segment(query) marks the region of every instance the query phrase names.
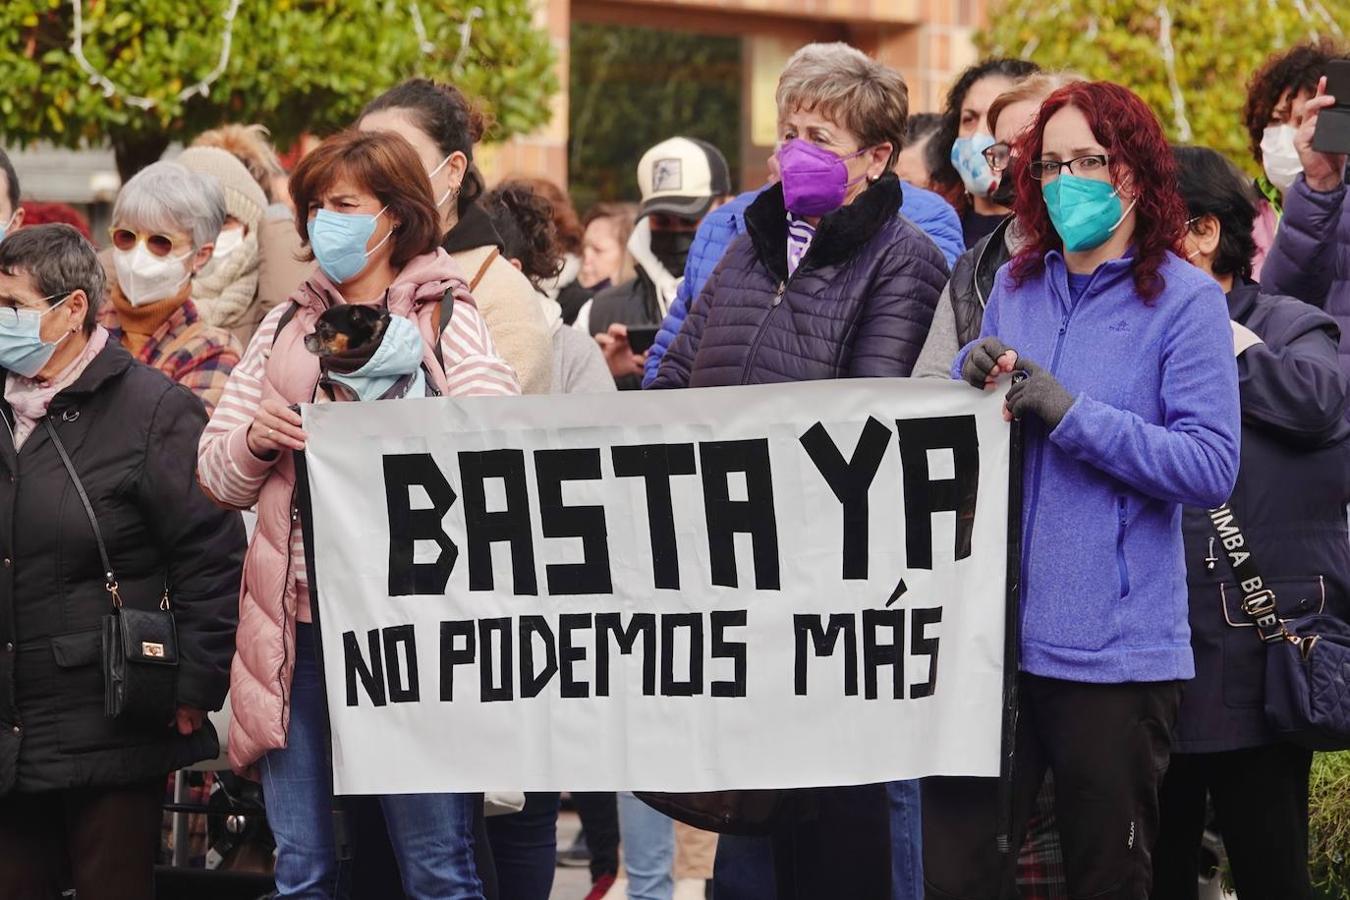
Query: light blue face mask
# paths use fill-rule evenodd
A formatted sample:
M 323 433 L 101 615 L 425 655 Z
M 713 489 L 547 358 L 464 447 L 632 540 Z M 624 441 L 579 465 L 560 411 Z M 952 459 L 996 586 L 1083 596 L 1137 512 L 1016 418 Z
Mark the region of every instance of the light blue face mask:
M 421 397 L 426 395 L 425 376 L 421 368 L 424 344 L 420 331 L 413 322 L 401 316 L 393 315 L 390 319 L 379 347 L 365 365 L 350 374 L 329 373 L 328 377 L 349 387 L 356 392 L 360 400 L 378 400 L 401 379 L 409 375 L 415 376 L 404 397 Z
M 950 160 L 960 176 L 968 192 L 977 197 L 987 197 L 995 182 L 996 178 L 983 155 L 983 151 L 997 142 L 989 134 L 976 134 L 970 137 L 959 138 L 954 142 L 950 154 Z
M 0 241 L 3 241 L 13 223 L 14 218 L 17 216 L 18 210 L 15 210 L 7 221 L 2 225 L 0 225 Z
M 1110 182 L 1081 177 L 1066 173 L 1043 184 L 1042 191 L 1052 223 L 1063 241 L 1064 249 L 1069 252 L 1081 252 L 1095 249 L 1104 243 L 1119 226 L 1134 204 L 1123 210 L 1117 191 Z
M 43 317 L 66 302 L 68 295 L 42 312 L 30 308 L 0 310 L 0 367 L 26 378 L 33 378 L 50 359 L 59 345 L 70 333 L 51 343 L 44 342 L 40 335 L 41 322 Z
M 324 209 L 318 211 L 308 227 L 310 246 L 321 270 L 335 283 L 342 284 L 359 275 L 365 268 L 369 255 L 379 249 L 392 235 L 392 230 L 373 248 L 367 250 L 366 245 L 374 232 L 377 220 L 388 207 L 375 214 L 359 214 L 339 213 Z

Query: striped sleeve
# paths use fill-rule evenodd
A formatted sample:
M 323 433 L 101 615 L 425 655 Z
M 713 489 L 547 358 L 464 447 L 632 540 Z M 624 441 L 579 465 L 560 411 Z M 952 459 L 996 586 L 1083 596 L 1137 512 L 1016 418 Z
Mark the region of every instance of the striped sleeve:
M 484 320 L 477 307 L 470 299 L 457 297 L 453 314 L 441 337 L 442 352 L 450 396 L 459 397 L 482 396 L 516 396 L 521 392 L 518 378 L 513 369 L 496 351 Z
M 274 340 L 279 320 L 290 304 L 280 304 L 269 312 L 254 335 L 242 359 L 233 369 L 202 436 L 199 446 L 198 479 L 205 490 L 221 505 L 247 510 L 256 503 L 259 492 L 276 461 L 258 458 L 247 446 L 247 432 L 260 407 L 266 359 Z

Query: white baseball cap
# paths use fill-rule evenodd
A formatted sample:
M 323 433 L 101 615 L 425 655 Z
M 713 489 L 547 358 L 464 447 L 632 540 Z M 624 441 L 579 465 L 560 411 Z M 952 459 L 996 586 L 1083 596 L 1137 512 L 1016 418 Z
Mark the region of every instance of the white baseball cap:
M 660 213 L 698 219 L 705 214 L 716 197 L 732 193 L 728 166 L 722 153 L 709 142 L 685 137 L 674 137 L 660 143 L 646 151 L 638 163 L 637 178 L 642 199 L 639 216 Z

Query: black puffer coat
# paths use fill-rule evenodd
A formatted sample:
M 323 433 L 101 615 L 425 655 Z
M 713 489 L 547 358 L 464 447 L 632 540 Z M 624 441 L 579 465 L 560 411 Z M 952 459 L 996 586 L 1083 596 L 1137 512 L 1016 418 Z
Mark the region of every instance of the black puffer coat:
M 7 403 L 0 402 L 6 427 L 0 430 L 0 794 L 124 784 L 160 775 L 217 753 L 217 738 L 210 725 L 185 738 L 167 723 L 162 727 L 135 726 L 104 718 L 99 627 L 110 606 L 91 524 L 45 427 L 40 422 L 16 455 L 11 433 L 13 415 Z M 48 413 L 90 496 L 126 606 L 153 610 L 168 585 L 177 621 L 180 658 L 178 703 L 205 710 L 219 709 L 226 693 L 236 627 L 244 536 L 240 515 L 217 509 L 195 483 L 197 443 L 207 420 L 200 400 L 159 373 L 134 361 L 120 345 L 108 344 L 74 383 L 53 399 Z
M 787 218 L 781 184 L 764 190 L 744 213 L 747 233 L 734 241 L 694 302 L 679 334 L 666 353 L 651 389 L 800 381 L 847 377 L 900 377 L 909 375 L 923 344 L 948 273 L 944 257 L 930 239 L 905 217 L 898 215 L 903 195 L 897 178 L 888 172 L 850 204 L 822 218 L 808 251 L 791 277 L 787 270 Z
M 1291 298 L 1262 294 L 1258 285 L 1237 285 L 1228 296 L 1230 316 L 1263 340 L 1238 356 L 1242 421 L 1240 473 L 1230 502 L 1264 582 L 1275 591 L 1279 616 L 1297 627 L 1298 619 L 1319 611 L 1350 622 L 1350 538 L 1347 534 L 1346 505 L 1350 500 L 1350 390 L 1337 364 L 1337 326 L 1328 314 Z M 1265 648 L 1241 606 L 1242 598 L 1223 548 L 1204 510 L 1189 508 L 1182 514 L 1196 679 L 1185 684 L 1172 748 L 1179 753 L 1221 752 L 1269 744 L 1276 740 L 1264 721 Z

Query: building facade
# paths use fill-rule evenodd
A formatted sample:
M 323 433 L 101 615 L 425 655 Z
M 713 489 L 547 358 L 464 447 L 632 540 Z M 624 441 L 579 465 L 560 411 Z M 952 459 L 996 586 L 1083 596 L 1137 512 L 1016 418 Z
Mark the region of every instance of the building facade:
M 977 59 L 971 36 L 984 21 L 988 0 L 540 0 L 537 23 L 548 30 L 558 55 L 559 83 L 564 86 L 555 99 L 551 124 L 538 132 L 483 150 L 479 161 L 490 181 L 509 174 L 536 174 L 567 184 L 567 151 L 569 38 L 572 21 L 739 36 L 743 42 L 742 180 L 745 186 L 761 183 L 767 172 L 764 163 L 772 149 L 777 120 L 773 97 L 778 74 L 791 53 L 805 42 L 845 40 L 901 71 L 909 84 L 911 111 L 937 111 L 954 75 Z

